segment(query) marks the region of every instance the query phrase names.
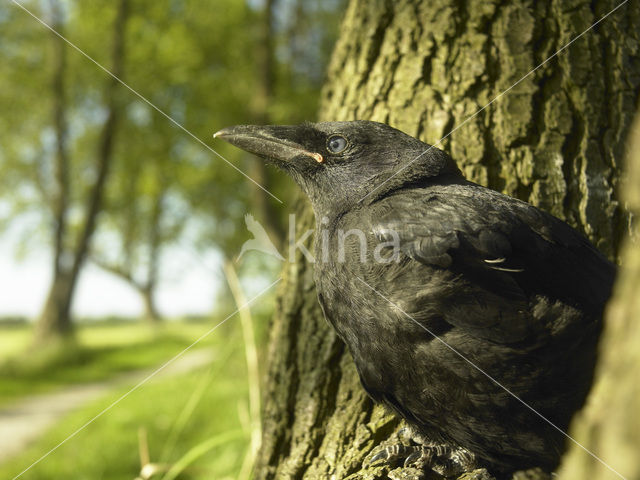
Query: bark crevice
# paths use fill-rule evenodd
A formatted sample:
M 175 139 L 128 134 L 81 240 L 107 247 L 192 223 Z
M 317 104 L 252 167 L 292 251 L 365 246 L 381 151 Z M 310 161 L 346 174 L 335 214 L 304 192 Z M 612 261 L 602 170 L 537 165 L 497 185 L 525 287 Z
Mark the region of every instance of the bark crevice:
M 494 2 L 453 0 L 374 2 L 351 0 L 328 71 L 328 82 L 322 93 L 321 120 L 368 119 L 387 122 L 432 144 L 466 121 L 438 147 L 450 152 L 469 179 L 518 197 L 568 219 L 613 258 L 629 218 L 616 200 L 620 174 L 619 160 L 638 97 L 640 82 L 640 51 L 636 26 L 640 21 L 637 5 L 627 4 L 601 24 L 472 119 L 467 119 L 615 6 L 612 0 L 596 0 L 593 10 L 582 2 L 573 3 L 568 14 L 565 0 Z M 349 352 L 340 353 L 335 343 L 339 341 L 324 320 L 313 291 L 312 266 L 299 260 L 287 267 L 271 335 L 267 376 L 282 383 L 265 389 L 264 443 L 255 471 L 255 479 L 348 479 L 419 478 L 415 472 L 361 466 L 376 447 L 394 442 L 399 420 L 371 402 L 362 389 Z M 298 219 L 304 218 L 299 228 L 314 228 L 311 210 L 300 207 Z M 613 52 L 605 64 L 602 52 Z M 475 478 L 490 478 L 486 471 Z M 538 473 L 526 478 L 545 478 Z

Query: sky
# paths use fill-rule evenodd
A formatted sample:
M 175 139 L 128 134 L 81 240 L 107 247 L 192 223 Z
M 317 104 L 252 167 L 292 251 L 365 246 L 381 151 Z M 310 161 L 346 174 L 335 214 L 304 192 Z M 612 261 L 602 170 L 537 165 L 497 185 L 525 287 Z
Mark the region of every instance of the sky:
M 181 247 L 174 247 L 165 254 L 162 264 L 160 284 L 156 295 L 158 308 L 161 314 L 169 317 L 193 314 L 209 314 L 212 310 L 221 279 L 219 261 L 214 254 L 205 256 Z M 33 248 L 22 260 L 16 259 L 16 237 L 6 233 L 0 239 L 0 317 L 16 315 L 34 319 L 41 310 L 51 282 L 51 254 L 46 247 Z M 100 317 L 112 315 L 125 316 L 136 316 L 142 314 L 142 303 L 136 292 L 124 282 L 88 263 L 81 274 L 72 310 L 76 317 Z

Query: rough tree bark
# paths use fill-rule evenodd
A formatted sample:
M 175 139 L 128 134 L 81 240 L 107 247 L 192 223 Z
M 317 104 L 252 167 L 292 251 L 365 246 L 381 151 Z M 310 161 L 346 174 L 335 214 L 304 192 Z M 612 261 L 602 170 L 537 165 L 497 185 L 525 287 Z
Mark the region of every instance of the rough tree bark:
M 628 230 L 628 218 L 618 200 L 620 165 L 626 137 L 636 105 L 640 75 L 637 26 L 640 19 L 638 4 L 629 2 L 549 62 L 514 86 L 521 78 L 620 3 L 609 0 L 594 1 L 548 0 L 541 1 L 421 0 L 374 1 L 352 0 L 347 10 L 324 90 L 321 117 L 326 120 L 369 119 L 386 122 L 435 145 L 446 134 L 440 147 L 450 152 L 469 179 L 538 205 L 581 230 L 612 258 L 616 257 L 618 241 Z M 255 472 L 256 479 L 342 479 L 415 478 L 416 471 L 361 467 L 375 445 L 392 440 L 400 422 L 370 402 L 360 385 L 351 358 L 323 318 L 317 304 L 311 265 L 300 256 L 286 267 L 271 328 L 264 392 L 263 441 Z M 299 230 L 313 228 L 311 211 L 301 200 L 297 214 Z M 480 109 L 507 89 L 507 93 L 485 109 Z
M 640 224 L 637 220 L 640 215 L 640 112 L 636 117 L 631 137 L 623 195 L 627 207 L 635 219 L 631 238 L 624 239 L 620 255 L 622 265 L 611 302 L 608 309 L 602 341 L 602 357 L 598 368 L 594 387 L 589 404 L 576 418 L 571 433 L 584 447 L 597 454 L 604 462 L 599 461 L 575 444 L 571 445 L 560 471 L 560 480 L 572 480 L 578 478 L 604 478 L 619 479 L 612 469 L 627 479 L 640 479 L 640 415 L 640 385 L 637 380 L 640 367 L 640 322 Z
M 96 170 L 96 180 L 89 193 L 85 218 L 77 241 L 71 248 L 63 237 L 66 230 L 66 203 L 59 205 L 63 210 L 56 225 L 55 259 L 54 274 L 49 293 L 42 312 L 38 320 L 36 331 L 36 345 L 54 337 L 67 337 L 72 333 L 71 314 L 71 305 L 79 273 L 85 261 L 102 203 L 104 188 L 111 164 L 114 139 L 118 116 L 115 90 L 118 82 L 112 78 L 108 82 L 106 94 L 108 112 L 101 134 L 97 151 Z M 112 71 L 116 77 L 121 78 L 124 56 L 124 29 L 126 21 L 128 0 L 120 0 L 114 27 L 112 62 Z M 60 188 L 64 187 L 58 195 L 61 198 L 68 198 L 69 181 L 60 184 Z M 56 36 L 54 40 L 58 45 L 57 50 L 68 48 L 64 41 Z M 64 94 L 64 86 L 61 82 L 58 87 L 60 96 Z M 58 131 L 58 144 L 63 145 L 63 139 Z M 64 68 L 63 60 L 57 68 Z M 58 159 L 62 147 L 58 147 Z M 70 172 L 64 171 L 63 175 L 68 176 Z M 68 161 L 63 167 L 68 167 Z

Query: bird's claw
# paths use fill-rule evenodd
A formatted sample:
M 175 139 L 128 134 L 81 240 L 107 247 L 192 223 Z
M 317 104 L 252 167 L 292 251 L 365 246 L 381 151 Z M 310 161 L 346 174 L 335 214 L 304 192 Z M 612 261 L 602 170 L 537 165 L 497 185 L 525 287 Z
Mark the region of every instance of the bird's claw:
M 409 445 L 398 444 L 385 447 L 375 454 L 366 465 L 369 466 L 382 461 L 388 464 L 398 463 L 402 459 L 404 468 L 411 467 L 423 469 L 428 468 L 441 475 L 447 477 L 456 476 L 467 471 L 473 470 L 476 464 L 474 455 L 470 452 L 461 448 L 453 448 L 447 445 L 438 445 L 434 444 L 420 445 Z
M 405 467 L 405 468 L 422 461 L 424 457 L 425 450 L 421 448 L 421 449 L 415 451 L 410 454 L 405 458 L 403 466 Z
M 389 455 L 386 450 L 385 448 L 377 453 L 369 460 L 368 465 L 372 465 L 377 462 L 382 460 L 386 461 L 389 459 Z
M 369 460 L 368 465 L 372 465 L 377 462 L 382 461 L 389 463 L 393 463 L 398 460 L 407 458 L 416 453 L 420 453 L 421 447 L 417 446 L 408 446 L 400 444 L 397 444 L 385 447 L 378 452 Z

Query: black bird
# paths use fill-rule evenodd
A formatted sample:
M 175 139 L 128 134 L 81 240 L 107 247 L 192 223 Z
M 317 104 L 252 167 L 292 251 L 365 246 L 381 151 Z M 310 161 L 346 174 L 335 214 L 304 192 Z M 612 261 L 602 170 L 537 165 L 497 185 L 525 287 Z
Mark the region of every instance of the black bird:
M 591 385 L 603 313 L 615 276 L 615 267 L 590 242 L 564 222 L 528 204 L 466 180 L 452 159 L 444 152 L 382 123 L 355 121 L 279 126 L 236 126 L 223 129 L 215 135 L 276 165 L 294 178 L 312 202 L 317 224 L 315 276 L 318 298 L 326 317 L 352 353 L 363 386 L 375 401 L 382 402 L 405 419 L 423 446 L 383 450 L 375 458 L 386 458 L 411 451 L 435 470 L 450 475 L 480 464 L 500 474 L 537 466 L 551 472 L 558 464 L 571 416 L 582 406 Z

